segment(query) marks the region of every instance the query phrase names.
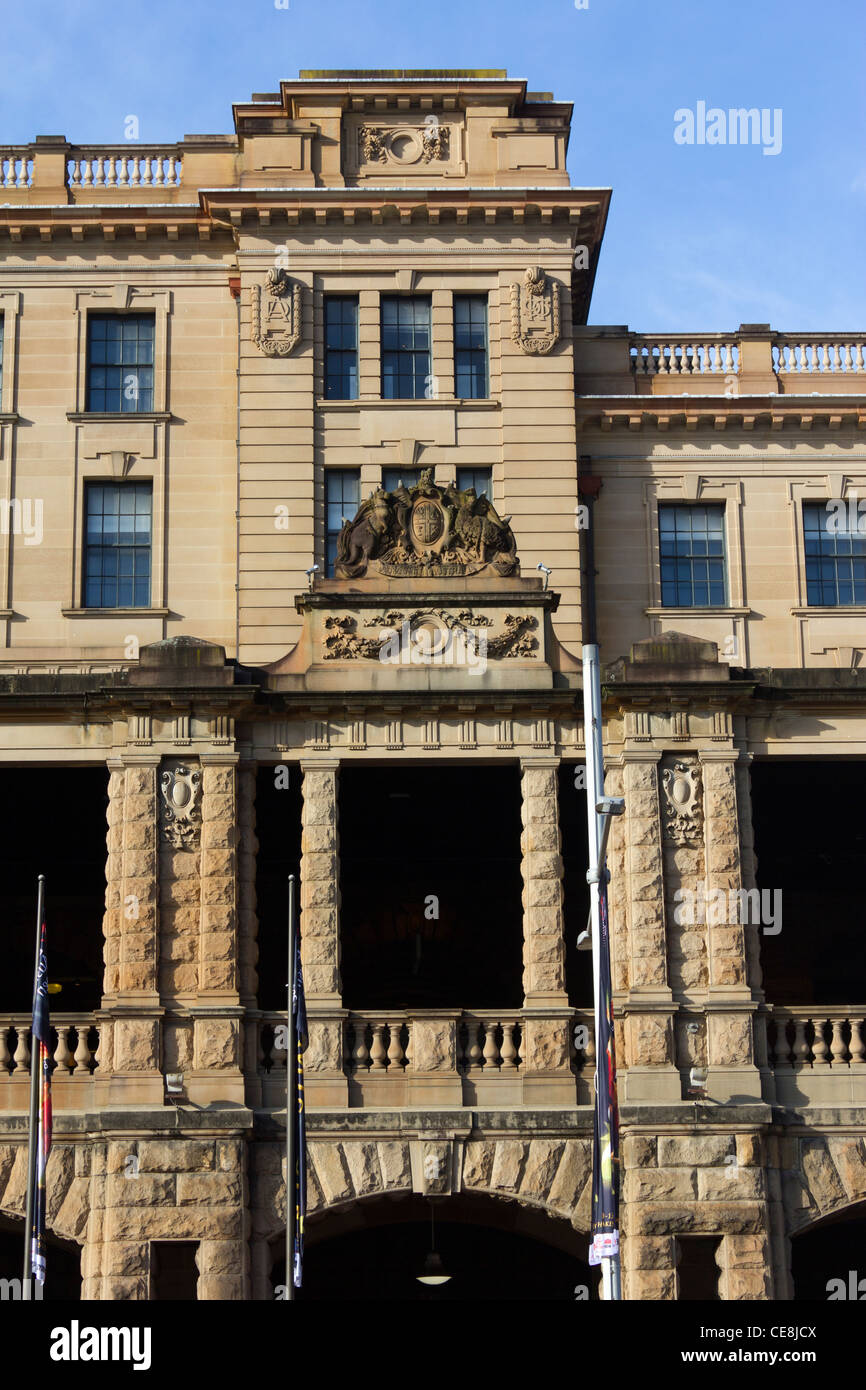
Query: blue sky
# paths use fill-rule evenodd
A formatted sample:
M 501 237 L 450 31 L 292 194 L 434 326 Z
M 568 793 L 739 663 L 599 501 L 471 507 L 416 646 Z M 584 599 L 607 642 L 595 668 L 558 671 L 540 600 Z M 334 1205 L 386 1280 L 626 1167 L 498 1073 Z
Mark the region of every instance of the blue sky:
M 145 143 L 231 129 L 231 102 L 275 87 L 302 68 L 497 67 L 576 104 L 568 165 L 574 184 L 613 187 L 613 198 L 590 317 L 593 323 L 627 324 L 635 330 L 721 331 L 745 322 L 770 322 L 778 331 L 866 329 L 866 277 L 863 252 L 866 221 L 866 9 L 861 0 L 718 0 L 591 0 L 581 10 L 570 0 L 430 0 L 422 4 L 395 0 L 291 0 L 279 10 L 274 0 L 151 0 L 145 5 L 102 0 L 32 0 L 4 7 L 0 142 L 14 143 L 57 132 L 79 142 L 122 140 L 124 117 L 136 114 Z M 701 102 L 709 108 L 754 107 L 782 111 L 782 147 L 776 156 L 755 145 L 679 145 L 674 140 L 674 112 Z

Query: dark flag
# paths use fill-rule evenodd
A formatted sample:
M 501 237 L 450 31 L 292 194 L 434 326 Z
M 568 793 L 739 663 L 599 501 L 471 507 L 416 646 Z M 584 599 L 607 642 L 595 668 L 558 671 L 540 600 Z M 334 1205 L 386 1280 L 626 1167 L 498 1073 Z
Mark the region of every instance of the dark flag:
M 599 917 L 600 927 L 598 1025 L 595 1090 L 591 1232 L 589 1263 L 596 1266 L 602 1259 L 619 1254 L 619 1136 L 614 1029 L 610 964 L 610 947 L 606 884 L 602 881 L 599 885 Z
M 52 1138 L 52 1117 L 48 991 L 47 985 L 46 929 L 44 920 L 41 927 L 39 960 L 34 998 L 31 1049 L 31 1067 L 37 1067 L 39 1075 L 35 1183 L 33 1198 L 33 1223 L 31 1245 L 31 1274 L 40 1283 L 44 1284 L 46 1276 L 46 1166 Z
M 293 1192 L 295 1207 L 295 1219 L 292 1279 L 295 1287 L 300 1289 L 302 1281 L 304 1234 L 304 1224 L 306 1209 L 306 1142 L 303 1071 L 303 1052 L 307 1045 L 308 1033 L 300 949 L 300 937 L 296 934 L 294 973 L 292 1001 L 293 1030 L 296 1049 L 296 1101 L 294 1122 L 296 1126 L 294 1147 L 295 1165 Z

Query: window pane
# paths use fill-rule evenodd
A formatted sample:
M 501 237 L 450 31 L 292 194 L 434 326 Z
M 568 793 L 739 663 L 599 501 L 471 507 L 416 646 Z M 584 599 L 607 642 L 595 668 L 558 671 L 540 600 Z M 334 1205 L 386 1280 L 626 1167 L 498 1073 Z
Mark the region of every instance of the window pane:
M 724 507 L 708 504 L 691 506 L 659 505 L 659 549 L 662 601 L 663 606 L 723 606 L 727 601 L 726 569 L 724 553 Z
M 152 411 L 153 405 L 154 316 L 145 314 L 125 315 L 88 315 L 88 356 L 87 409 L 123 413 Z
M 87 484 L 85 495 L 84 605 L 90 607 L 148 607 L 150 602 L 150 538 L 152 499 L 150 483 L 100 484 Z

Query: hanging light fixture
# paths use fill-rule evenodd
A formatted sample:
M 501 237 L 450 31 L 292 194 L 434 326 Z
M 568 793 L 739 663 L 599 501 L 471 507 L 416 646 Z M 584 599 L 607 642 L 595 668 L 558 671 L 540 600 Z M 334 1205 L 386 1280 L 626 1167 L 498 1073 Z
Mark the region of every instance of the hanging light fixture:
M 452 1276 L 446 1272 L 441 1257 L 435 1247 L 435 1231 L 434 1208 L 432 1201 L 430 1203 L 431 1217 L 431 1249 L 425 1258 L 421 1273 L 415 1276 L 417 1281 L 425 1285 L 436 1286 L 449 1282 Z

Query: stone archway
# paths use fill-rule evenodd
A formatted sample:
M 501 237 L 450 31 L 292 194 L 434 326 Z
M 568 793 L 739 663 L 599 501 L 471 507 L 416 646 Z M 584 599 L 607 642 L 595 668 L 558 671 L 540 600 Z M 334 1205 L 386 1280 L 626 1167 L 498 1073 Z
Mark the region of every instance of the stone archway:
M 72 1145 L 54 1144 L 49 1155 L 46 1177 L 48 1229 L 59 1238 L 84 1245 L 90 1209 L 90 1175 L 89 1152 L 84 1148 L 79 1148 L 79 1172 L 76 1171 L 76 1148 Z M 28 1150 L 26 1141 L 18 1144 L 0 1144 L 0 1213 L 14 1218 L 25 1216 Z
M 560 1226 L 573 1246 L 574 1259 L 585 1260 L 591 1196 L 591 1143 L 589 1139 L 492 1137 L 476 1139 L 410 1137 L 397 1139 L 335 1138 L 312 1136 L 308 1146 L 308 1218 L 310 1232 L 321 1217 L 357 1207 L 370 1199 L 419 1198 L 494 1198 L 532 1214 L 552 1231 Z M 268 1300 L 273 1297 L 271 1271 L 275 1256 L 270 1244 L 285 1231 L 284 1157 L 280 1143 L 259 1141 L 252 1146 L 250 1170 L 252 1231 L 253 1299 Z
M 820 1220 L 802 1227 L 791 1241 L 791 1272 L 793 1288 L 792 1296 L 795 1301 L 866 1301 L 866 1200 L 847 1206 Z

